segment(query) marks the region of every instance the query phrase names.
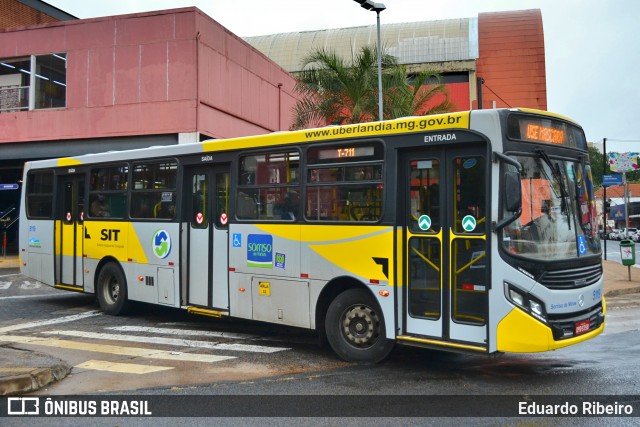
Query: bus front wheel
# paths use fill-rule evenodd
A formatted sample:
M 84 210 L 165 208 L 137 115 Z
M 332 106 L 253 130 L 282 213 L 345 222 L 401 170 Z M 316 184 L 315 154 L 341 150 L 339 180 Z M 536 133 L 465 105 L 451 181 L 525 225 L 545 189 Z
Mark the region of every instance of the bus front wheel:
M 126 279 L 122 270 L 116 263 L 107 263 L 101 270 L 98 277 L 96 291 L 99 304 L 102 310 L 106 313 L 112 315 L 120 315 L 125 313 L 127 306 L 127 288 Z
M 394 341 L 386 338 L 384 318 L 375 300 L 366 289 L 352 289 L 339 294 L 331 303 L 328 308 L 325 323 L 326 337 L 335 353 L 343 359 L 350 362 L 377 363 L 385 359 L 394 347 Z

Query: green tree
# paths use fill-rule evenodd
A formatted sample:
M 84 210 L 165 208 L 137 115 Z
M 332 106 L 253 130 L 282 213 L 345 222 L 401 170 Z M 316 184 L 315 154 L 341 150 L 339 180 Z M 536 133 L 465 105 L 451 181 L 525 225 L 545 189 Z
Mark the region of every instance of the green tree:
M 385 118 L 395 118 L 409 116 L 419 116 L 449 112 L 453 107 L 449 99 L 448 92 L 439 74 L 433 71 L 423 71 L 411 77 L 407 77 L 406 67 L 398 65 L 389 72 L 387 79 L 390 83 L 385 86 L 383 77 L 383 113 Z
M 597 148 L 593 146 L 588 147 L 589 158 L 594 186 L 598 189 L 602 184 L 602 177 L 605 173 L 604 168 L 604 156 Z
M 291 129 L 299 129 L 316 125 L 339 125 L 374 121 L 378 119 L 378 74 L 376 49 L 364 46 L 349 62 L 327 49 L 317 49 L 303 59 L 303 70 L 296 77 L 296 91 L 301 95 L 301 99 L 294 108 L 294 123 Z M 381 59 L 382 71 L 384 118 L 388 119 L 406 116 L 431 114 L 449 111 L 451 107 L 446 89 L 437 73 L 429 72 L 418 73 L 411 81 L 404 67 L 398 64 L 396 58 L 384 53 Z M 429 106 L 436 102 L 436 106 Z

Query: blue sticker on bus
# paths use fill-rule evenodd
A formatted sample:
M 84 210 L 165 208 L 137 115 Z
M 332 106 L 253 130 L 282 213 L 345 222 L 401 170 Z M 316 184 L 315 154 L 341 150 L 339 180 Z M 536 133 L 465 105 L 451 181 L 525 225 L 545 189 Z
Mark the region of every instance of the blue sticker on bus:
M 233 233 L 232 238 L 232 243 L 233 247 L 238 247 L 238 248 L 242 246 L 242 238 L 240 233 Z
M 463 166 L 464 169 L 468 169 L 474 167 L 477 163 L 477 159 L 473 158 L 471 158 L 464 161 Z
M 587 244 L 586 239 L 584 235 L 579 235 L 578 237 L 577 235 L 578 247 L 578 251 L 580 255 L 586 255 L 587 253 Z
M 275 267 L 278 268 L 285 269 L 286 255 L 281 253 L 276 253 L 275 263 Z
M 273 244 L 271 235 L 255 234 L 249 234 L 247 237 L 247 264 L 249 267 L 268 268 L 273 268 L 273 251 L 272 253 Z

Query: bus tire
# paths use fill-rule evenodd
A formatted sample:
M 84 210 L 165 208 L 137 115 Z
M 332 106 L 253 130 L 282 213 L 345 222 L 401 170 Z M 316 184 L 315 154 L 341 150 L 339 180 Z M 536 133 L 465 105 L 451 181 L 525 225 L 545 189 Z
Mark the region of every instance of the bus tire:
M 111 262 L 103 266 L 99 274 L 97 282 L 96 291 L 99 304 L 102 310 L 107 314 L 117 316 L 125 313 L 128 305 L 127 287 L 125 275 L 118 264 Z
M 326 337 L 335 353 L 342 359 L 350 362 L 367 363 L 378 363 L 385 359 L 393 349 L 395 341 L 387 339 L 384 318 L 378 304 L 368 291 L 364 289 L 351 289 L 341 293 L 333 300 L 329 306 L 325 320 Z

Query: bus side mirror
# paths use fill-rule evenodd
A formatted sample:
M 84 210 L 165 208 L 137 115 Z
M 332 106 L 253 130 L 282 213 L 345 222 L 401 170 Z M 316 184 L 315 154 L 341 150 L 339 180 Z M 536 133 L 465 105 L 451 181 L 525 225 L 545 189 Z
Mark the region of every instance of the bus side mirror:
M 520 176 L 518 172 L 506 172 L 505 177 L 504 186 L 505 184 L 505 207 L 506 211 L 511 212 L 518 212 L 521 208 L 522 196 L 521 189 Z

